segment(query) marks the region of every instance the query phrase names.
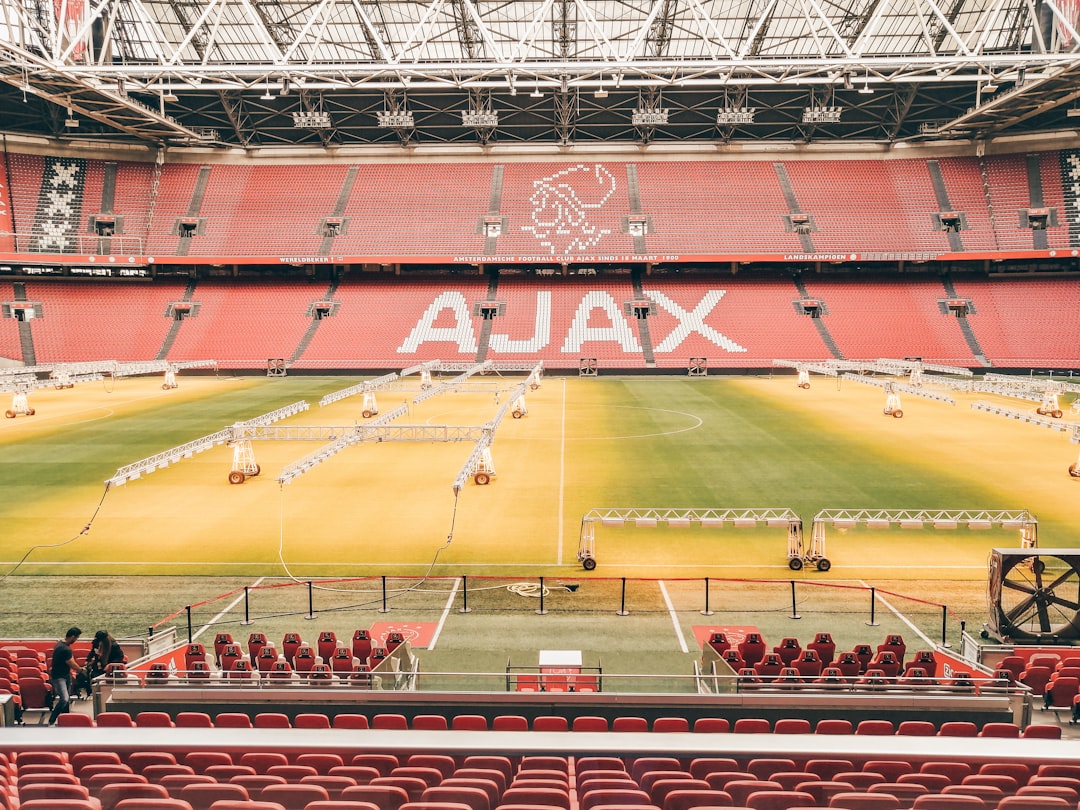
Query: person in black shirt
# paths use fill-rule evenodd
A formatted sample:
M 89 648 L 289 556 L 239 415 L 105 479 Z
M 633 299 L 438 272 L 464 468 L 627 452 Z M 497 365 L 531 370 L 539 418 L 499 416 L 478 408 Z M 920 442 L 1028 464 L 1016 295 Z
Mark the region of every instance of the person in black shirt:
M 53 690 L 54 704 L 49 721 L 50 726 L 55 726 L 58 716 L 69 711 L 72 677 L 74 673 L 80 672 L 81 668 L 76 662 L 71 646 L 82 634 L 81 629 L 73 626 L 68 630 L 64 639 L 58 642 L 54 648 L 51 661 L 50 680 Z

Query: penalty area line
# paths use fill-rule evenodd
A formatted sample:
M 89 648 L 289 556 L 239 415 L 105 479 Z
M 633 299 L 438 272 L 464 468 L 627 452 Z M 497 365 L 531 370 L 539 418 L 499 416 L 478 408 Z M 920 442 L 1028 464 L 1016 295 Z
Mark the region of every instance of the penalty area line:
M 680 650 L 683 653 L 688 653 L 689 651 L 685 638 L 680 625 L 679 617 L 670 597 L 664 580 L 659 580 L 658 584 L 670 617 L 672 621 L 676 636 L 679 642 Z
M 461 582 L 461 578 L 455 578 L 453 585 L 448 595 L 447 600 L 438 622 L 426 649 L 430 651 L 435 649 L 442 630 L 448 617 L 456 598 Z
M 201 628 L 192 635 L 192 641 L 194 641 L 216 624 L 220 620 L 245 599 L 246 595 L 246 591 L 238 596 L 232 602 L 213 617 Z M 257 587 L 263 582 L 264 577 L 259 577 L 250 587 L 252 588 Z

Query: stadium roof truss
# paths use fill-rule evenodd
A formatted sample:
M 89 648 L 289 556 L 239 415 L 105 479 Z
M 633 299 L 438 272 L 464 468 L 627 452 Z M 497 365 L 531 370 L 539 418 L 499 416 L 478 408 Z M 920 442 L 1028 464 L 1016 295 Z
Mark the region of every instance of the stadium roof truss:
M 243 147 L 447 144 L 624 142 L 852 138 L 881 141 L 982 135 L 1016 130 L 1063 128 L 1080 92 L 1077 0 L 527 0 L 494 2 L 477 0 L 63 0 L 0 0 L 0 77 L 7 86 L 0 98 L 7 129 L 72 137 L 105 133 L 155 143 L 196 143 Z M 803 114 L 824 108 L 840 110 L 836 121 Z M 718 119 L 719 110 L 742 110 L 746 115 Z M 88 124 L 72 132 L 80 115 Z

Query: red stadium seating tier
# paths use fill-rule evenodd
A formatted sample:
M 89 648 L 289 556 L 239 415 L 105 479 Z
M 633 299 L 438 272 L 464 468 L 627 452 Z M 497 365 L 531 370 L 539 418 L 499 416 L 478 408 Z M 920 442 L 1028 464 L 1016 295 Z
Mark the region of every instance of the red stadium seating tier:
M 630 214 L 626 164 L 617 162 L 582 161 L 577 163 L 506 163 L 503 176 L 501 214 L 509 219 L 507 231 L 498 239 L 498 255 L 542 257 L 568 255 L 591 255 L 595 253 L 620 255 L 633 254 L 633 239 L 624 232 L 623 218 Z
M 338 254 L 360 254 L 378 256 L 426 255 L 431 256 L 476 255 L 483 253 L 484 237 L 480 231 L 481 220 L 489 208 L 494 164 L 445 163 L 441 164 L 392 163 L 386 164 L 360 165 L 344 216 L 348 218 L 346 233 L 334 240 L 333 253 Z
M 940 280 L 915 277 L 830 278 L 826 281 L 804 275 L 803 280 L 811 296 L 824 300 L 825 312 L 822 319 L 844 357 L 853 360 L 916 356 L 925 361 L 963 366 L 978 366 L 954 316 L 942 313 L 938 301 L 948 296 Z
M 19 322 L 12 318 L 0 318 L 0 358 L 22 360 L 22 355 L 19 333 Z M 0 300 L 9 301 L 14 299 L 12 285 L 9 281 L 0 285 Z
M 883 253 L 914 251 L 944 252 L 950 249 L 947 237 L 933 226 L 932 214 L 941 208 L 936 201 L 926 160 L 791 161 L 784 164 L 802 211 L 813 217 L 815 229 L 810 236 L 816 250 L 826 252 L 844 252 Z
M 957 294 L 971 299 L 976 312 L 968 316 L 968 320 L 986 355 L 995 366 L 1056 366 L 1074 367 L 1080 364 L 1080 347 L 1075 336 L 1080 333 L 1080 309 L 1075 305 L 1080 298 L 1080 286 L 1075 279 L 1022 279 L 990 280 L 961 278 L 954 281 Z
M 151 256 L 176 255 L 179 243 L 176 218 L 187 216 L 189 207 L 200 169 L 199 164 L 167 163 L 161 167 L 161 174 L 154 203 L 153 217 L 146 231 L 146 253 Z
M 774 358 L 818 359 L 831 357 L 811 317 L 797 313 L 793 302 L 801 297 L 795 285 L 789 279 L 737 279 L 729 277 L 716 279 L 685 278 L 644 279 L 642 286 L 646 296 L 657 301 L 657 315 L 649 318 L 650 334 L 658 367 L 685 367 L 689 357 L 705 357 L 710 365 L 756 367 L 770 366 Z
M 1033 248 L 1032 229 L 1021 226 L 1021 213 L 1032 207 L 1048 207 L 1056 210 L 1058 225 L 1046 228 L 1048 248 L 1062 249 L 1069 248 L 1069 240 L 1058 153 L 1048 152 L 1037 155 L 1043 199 L 1038 206 L 1031 198 L 1028 169 L 1025 154 L 991 156 L 985 159 L 985 171 L 993 206 L 994 226 L 998 250 L 1029 250 Z
M 44 156 L 18 153 L 6 152 L 9 176 L 12 214 L 16 232 L 22 234 L 31 233 L 37 214 L 37 204 L 43 177 L 45 161 Z
M 407 366 L 419 361 L 438 359 L 454 362 L 475 362 L 481 319 L 471 314 L 473 302 L 487 298 L 487 279 L 476 276 L 467 278 L 371 279 L 351 279 L 341 284 L 333 298 L 341 304 L 336 314 L 321 321 L 313 339 L 297 365 L 301 367 L 343 368 L 354 367 L 394 368 Z
M 168 354 L 168 359 L 174 361 L 216 359 L 222 367 L 263 368 L 268 358 L 290 358 L 311 321 L 307 313 L 310 303 L 321 298 L 325 288 L 321 285 L 289 284 L 255 281 L 230 282 L 210 280 L 199 282 L 192 299 L 200 304 L 197 316 L 185 319 Z
M 43 317 L 30 321 L 38 363 L 114 360 L 126 361 L 154 359 L 171 324 L 165 316 L 168 302 L 179 299 L 185 290 L 181 283 L 169 282 L 151 284 L 146 282 L 96 284 L 91 282 L 27 281 L 26 286 L 27 299 L 42 303 Z
M 501 216 L 506 227 L 494 244 L 492 255 L 518 261 L 570 255 L 629 262 L 638 254 L 629 228 L 635 216 L 647 220 L 644 255 L 803 254 L 808 248 L 785 220 L 794 207 L 813 218 L 812 252 L 879 254 L 949 251 L 949 237 L 934 224 L 933 215 L 946 206 L 965 215 L 965 229 L 958 234 L 963 251 L 1032 250 L 1032 231 L 1020 226 L 1020 212 L 1032 206 L 1025 155 L 1003 155 L 986 158 L 967 157 L 862 159 L 637 161 L 306 163 L 164 163 L 155 185 L 156 167 L 147 162 L 117 161 L 113 213 L 123 218 L 121 234 L 152 256 L 304 258 L 308 256 L 429 257 L 485 256 L 486 241 L 482 225 L 485 216 Z M 7 153 L 15 230 L 26 235 L 33 232 L 46 156 Z M 1058 152 L 1037 153 L 1043 207 L 1055 208 L 1062 224 L 1046 230 L 1049 248 L 1068 248 Z M 73 202 L 79 214 L 78 234 L 90 234 L 89 215 L 101 212 L 106 160 L 80 157 L 86 168 L 81 196 Z M 345 228 L 325 248 L 321 224 L 330 216 L 343 216 Z M 201 231 L 188 240 L 177 236 L 178 218 L 199 218 Z M 939 166 L 945 201 L 936 195 L 930 163 Z M 196 194 L 203 173 L 206 187 Z

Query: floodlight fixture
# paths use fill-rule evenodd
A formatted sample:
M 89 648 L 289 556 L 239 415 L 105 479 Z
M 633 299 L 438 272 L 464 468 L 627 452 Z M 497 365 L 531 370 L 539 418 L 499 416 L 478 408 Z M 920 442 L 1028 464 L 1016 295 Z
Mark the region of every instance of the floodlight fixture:
M 539 86 L 539 82 L 537 82 L 534 87 L 533 91 L 530 93 L 530 97 L 535 98 L 540 98 L 544 95 Z
M 804 108 L 802 119 L 802 123 L 838 123 L 841 119 L 842 108 L 838 106 L 817 106 Z
M 657 109 L 646 109 L 638 108 L 633 111 L 631 118 L 633 126 L 662 126 L 668 123 L 669 110 L 667 108 Z
M 869 87 L 868 79 L 864 81 L 864 85 L 859 88 L 858 93 L 865 95 L 870 95 L 874 93 L 873 89 Z
M 402 129 L 415 127 L 415 122 L 413 113 L 408 111 L 399 111 L 395 112 L 387 111 L 377 111 L 378 126 L 384 128 Z
M 281 90 L 278 97 L 287 95 L 290 91 L 291 85 L 290 77 L 286 75 L 282 78 L 281 85 Z
M 270 91 L 269 79 L 266 80 L 264 94 L 259 98 L 262 100 L 273 100 L 274 98 Z
M 64 123 L 67 128 L 77 128 L 80 124 L 79 120 L 75 116 L 73 111 L 70 107 L 68 110 L 68 116 Z
M 717 125 L 724 126 L 754 123 L 757 107 L 728 107 L 720 108 L 717 113 Z
M 598 99 L 603 99 L 608 97 L 608 93 L 603 84 L 603 74 L 601 74 L 598 87 L 594 93 L 594 97 Z
M 331 128 L 332 122 L 329 113 L 322 111 L 298 111 L 292 113 L 293 124 L 294 128 L 313 129 L 322 129 Z
M 470 109 L 461 111 L 462 121 L 462 126 L 478 128 L 494 128 L 498 126 L 498 112 L 487 110 Z

